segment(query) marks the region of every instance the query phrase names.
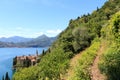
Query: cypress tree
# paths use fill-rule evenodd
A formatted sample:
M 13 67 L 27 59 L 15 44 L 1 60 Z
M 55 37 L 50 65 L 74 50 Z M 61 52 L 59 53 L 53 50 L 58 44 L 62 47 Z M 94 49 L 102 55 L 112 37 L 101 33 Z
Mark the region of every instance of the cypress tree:
M 8 73 L 7 71 L 6 73 L 5 80 L 10 80 Z
M 50 47 L 48 50 L 50 54 L 51 52 Z
M 45 52 L 43 48 L 42 55 L 45 55 Z
M 99 11 L 99 8 L 97 6 L 97 11 Z
M 2 80 L 4 80 L 4 76 L 3 75 Z
M 36 54 L 38 55 L 38 50 L 36 50 Z

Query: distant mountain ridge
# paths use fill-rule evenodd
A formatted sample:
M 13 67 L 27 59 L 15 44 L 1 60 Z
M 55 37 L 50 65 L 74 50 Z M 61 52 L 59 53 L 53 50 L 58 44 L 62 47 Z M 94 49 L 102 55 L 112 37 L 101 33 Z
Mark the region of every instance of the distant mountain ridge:
M 0 47 L 47 47 L 51 45 L 56 39 L 56 37 L 49 37 L 45 35 L 42 35 L 36 38 L 26 38 L 18 36 L 15 36 L 7 38 L 0 38 Z
M 34 38 L 26 38 L 18 36 L 15 36 L 7 38 L 4 37 L 0 38 L 0 41 L 5 42 L 11 42 L 15 43 L 22 42 L 26 42 L 32 40 Z

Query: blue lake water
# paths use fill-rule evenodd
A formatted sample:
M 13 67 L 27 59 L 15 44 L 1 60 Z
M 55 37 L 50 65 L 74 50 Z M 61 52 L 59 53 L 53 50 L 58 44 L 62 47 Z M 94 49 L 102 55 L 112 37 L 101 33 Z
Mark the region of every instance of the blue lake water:
M 12 70 L 12 66 L 13 58 L 16 56 L 29 55 L 30 54 L 35 55 L 36 53 L 36 49 L 38 50 L 39 54 L 41 53 L 43 49 L 46 50 L 47 48 L 0 48 L 0 80 L 3 78 L 1 77 L 7 73 L 5 72 L 8 72 L 11 79 L 12 78 L 12 74 L 13 74 Z

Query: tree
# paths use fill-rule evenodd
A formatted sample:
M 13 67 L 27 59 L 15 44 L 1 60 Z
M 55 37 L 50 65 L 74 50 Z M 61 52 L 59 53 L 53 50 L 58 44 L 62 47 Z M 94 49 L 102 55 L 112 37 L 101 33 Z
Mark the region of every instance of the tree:
M 25 62 L 24 66 L 28 67 L 31 66 L 31 61 L 27 56 Z
M 8 74 L 8 72 L 6 72 L 5 80 L 10 80 L 10 78 Z
M 14 67 L 17 63 L 17 55 L 14 59 L 13 57 L 13 65 Z
M 79 15 L 77 18 L 78 19 L 80 19 Z
M 36 54 L 38 57 L 38 50 L 36 50 Z
M 2 80 L 5 80 L 3 75 Z
M 43 48 L 42 55 L 45 55 L 45 52 Z
M 51 49 L 49 47 L 48 52 L 51 53 Z
M 90 13 L 88 13 L 88 16 L 90 16 Z
M 97 6 L 97 11 L 99 11 L 99 8 Z
M 116 39 L 118 38 L 119 40 L 120 36 L 120 12 L 116 13 L 116 15 L 114 15 L 112 20 L 110 21 L 114 23 L 111 25 L 111 27 L 112 31 L 111 29 L 112 33 Z
M 88 46 L 89 46 L 89 45 L 91 41 L 92 37 L 88 31 L 89 30 L 85 27 L 77 27 L 79 28 L 75 28 L 72 33 L 74 37 L 75 41 L 74 39 L 73 45 L 75 52 L 78 52 L 82 50 Z

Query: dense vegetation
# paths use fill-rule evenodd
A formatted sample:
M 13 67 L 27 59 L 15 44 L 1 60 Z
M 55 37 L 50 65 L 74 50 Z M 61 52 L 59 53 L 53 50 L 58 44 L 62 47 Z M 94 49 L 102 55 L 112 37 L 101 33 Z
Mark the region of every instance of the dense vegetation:
M 107 75 L 109 80 L 120 80 L 120 75 L 119 77 L 120 73 L 120 66 L 119 68 L 120 64 L 120 12 L 119 12 L 115 14 L 109 22 L 109 23 L 106 27 L 102 29 L 102 31 L 104 34 L 103 33 L 103 38 L 106 38 L 107 41 L 106 41 L 108 44 L 107 43 L 108 47 L 108 48 L 105 52 L 101 59 L 101 63 L 100 61 L 99 68 L 100 66 L 101 71 Z
M 105 73 L 108 78 L 108 80 L 120 80 L 119 73 L 120 75 L 119 65 L 120 67 L 120 53 L 119 55 L 120 51 L 120 25 L 119 27 L 120 21 L 119 23 L 120 19 L 120 12 L 119 12 L 114 15 L 106 26 L 107 27 L 103 27 L 101 31 L 101 38 L 97 39 L 95 39 L 90 47 L 82 52 L 80 59 L 79 59 L 76 67 L 74 69 L 73 67 L 74 74 L 67 79 L 70 80 L 91 80 L 90 66 L 92 65 L 97 52 L 95 51 L 98 51 L 100 46 L 101 46 L 104 45 L 100 43 L 104 43 L 105 48 L 104 50 L 106 51 L 103 51 L 104 53 L 101 57 L 99 64 L 99 67 L 102 73 Z
M 91 46 L 82 53 L 81 57 L 78 61 L 77 65 L 74 69 L 74 74 L 71 76 L 69 76 L 68 80 L 91 80 L 90 70 L 90 66 L 91 66 L 95 58 L 97 52 L 100 46 L 100 41 L 101 40 L 97 39 L 95 40 L 94 40 Z
M 106 53 L 101 61 L 100 65 L 101 71 L 103 71 L 111 80 L 118 80 L 120 79 L 118 76 L 120 72 L 119 71 L 119 63 L 120 41 L 120 18 L 117 16 L 112 17 L 112 19 L 111 20 L 111 16 L 120 10 L 120 0 L 110 0 L 105 3 L 105 4 L 101 9 L 97 8 L 92 14 L 82 15 L 84 16 L 79 17 L 75 20 L 73 20 L 71 19 L 69 24 L 66 30 L 61 33 L 58 38 L 53 44 L 48 51 L 46 51 L 44 55 L 41 56 L 41 60 L 39 64 L 36 66 L 31 67 L 20 70 L 14 74 L 13 79 L 14 80 L 58 80 L 56 79 L 60 80 L 63 74 L 67 72 L 66 71 L 69 66 L 69 61 L 74 55 L 83 50 L 89 47 L 85 52 L 80 59 L 78 67 L 75 69 L 77 70 L 76 73 L 78 75 L 73 76 L 73 79 L 76 80 L 90 80 L 90 75 L 88 69 L 89 67 L 92 63 L 96 54 L 97 49 L 99 48 L 100 42 L 99 40 L 104 39 L 106 39 L 106 41 L 113 41 L 109 43 L 113 43 L 110 48 L 110 49 L 107 50 Z M 119 15 L 119 13 L 115 14 L 118 15 Z M 109 20 L 111 21 L 109 24 Z M 110 64 L 108 64 L 109 62 L 110 60 Z M 97 40 L 94 39 L 98 38 L 97 39 Z M 114 45 L 114 49 L 113 47 Z

